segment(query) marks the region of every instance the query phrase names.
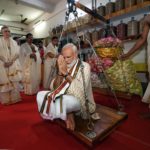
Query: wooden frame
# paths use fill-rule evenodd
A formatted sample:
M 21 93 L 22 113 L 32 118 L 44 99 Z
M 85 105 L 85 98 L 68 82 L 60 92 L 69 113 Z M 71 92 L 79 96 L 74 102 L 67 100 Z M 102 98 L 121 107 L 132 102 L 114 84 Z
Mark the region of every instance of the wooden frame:
M 128 115 L 127 114 L 122 112 L 122 113 L 108 107 L 100 105 L 97 105 L 96 113 L 97 111 L 100 115 L 101 119 L 97 121 L 94 122 L 94 127 L 93 131 L 89 131 L 87 127 L 87 125 L 88 121 L 86 120 L 81 119 L 81 118 L 76 116 L 75 119 L 76 126 L 76 130 L 74 132 L 70 131 L 71 133 L 81 141 L 87 145 L 91 147 L 95 144 L 101 141 L 109 135 L 110 135 L 113 130 L 116 129 L 117 126 L 120 125 L 121 122 L 126 119 Z M 63 127 L 65 127 L 65 123 L 59 120 L 60 121 L 56 121 Z M 88 133 L 92 135 L 93 133 L 93 137 L 90 138 L 88 135 Z M 94 134 L 96 134 L 95 136 L 94 138 Z

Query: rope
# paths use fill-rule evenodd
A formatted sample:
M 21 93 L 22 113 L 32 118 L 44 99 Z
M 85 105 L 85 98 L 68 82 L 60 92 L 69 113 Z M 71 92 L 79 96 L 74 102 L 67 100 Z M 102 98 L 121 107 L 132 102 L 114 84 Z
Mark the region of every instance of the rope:
M 88 130 L 93 130 L 94 126 L 93 119 L 92 121 L 91 115 L 89 109 L 89 101 L 88 96 L 86 90 L 85 76 L 84 71 L 84 67 L 82 59 L 81 62 L 81 71 L 83 82 L 84 93 L 85 99 L 86 114 L 87 116 L 88 122 L 87 126 Z M 78 43 L 80 54 L 79 52 L 80 58 L 81 59 L 82 58 L 81 55 L 80 39 L 78 36 L 78 35 L 77 20 L 80 24 L 77 12 L 74 12 L 76 27 L 76 32 L 78 39 Z
M 69 6 L 72 8 L 69 9 L 68 7 L 68 10 L 66 12 L 65 22 L 60 36 L 59 41 L 59 47 L 61 42 L 61 41 L 65 26 L 67 30 L 68 24 L 69 16 L 71 12 L 73 13 L 75 17 L 76 29 L 76 34 L 78 39 L 77 40 L 79 48 L 79 52 L 80 50 L 80 40 L 78 36 L 78 35 L 77 20 L 79 23 L 78 14 L 76 8 L 76 7 L 73 3 L 73 6 Z M 89 110 L 89 102 L 85 86 L 85 79 L 84 70 L 84 66 L 82 60 L 81 61 L 81 72 L 83 80 L 84 93 L 85 97 L 85 104 L 86 110 L 88 121 L 88 122 L 87 126 L 88 130 L 93 130 L 94 124 L 92 121 L 92 120 Z M 80 60 L 81 58 L 81 52 L 80 54 Z
M 78 21 L 80 25 L 81 25 L 80 21 L 78 17 L 78 13 L 77 12 L 76 7 L 73 3 L 71 7 L 70 5 L 68 9 L 66 12 L 65 22 L 59 39 L 59 46 L 62 38 L 62 35 L 64 31 L 65 26 L 67 31 L 69 17 L 70 13 L 73 13 L 75 17 L 75 24 L 77 39 L 79 51 L 80 59 L 82 59 L 81 54 L 80 42 L 80 38 L 78 36 L 78 27 L 77 23 Z M 89 44 L 93 52 L 96 57 L 99 66 L 100 65 L 101 67 L 103 72 L 106 79 L 106 83 L 110 89 L 113 95 L 118 106 L 119 111 L 122 111 L 123 107 L 123 106 L 120 101 L 119 101 L 117 97 L 114 89 L 112 85 L 110 84 L 107 74 L 104 69 L 102 65 L 102 63 L 101 58 L 100 60 L 94 49 L 91 43 L 88 39 L 85 33 L 84 35 L 85 39 Z M 83 84 L 85 99 L 85 104 L 86 110 L 88 121 L 88 122 L 87 126 L 88 130 L 93 130 L 94 124 L 92 120 L 91 115 L 89 111 L 89 102 L 87 94 L 85 84 L 86 86 L 85 81 L 84 66 L 82 60 L 81 61 L 81 72 L 83 80 Z M 109 28 L 110 31 L 110 25 L 108 24 L 104 24 L 104 28 L 106 28 L 105 30 Z M 117 36 L 115 35 L 113 31 L 112 34 L 115 38 Z M 125 81 L 126 83 L 126 80 L 124 77 Z M 107 31 L 106 34 L 108 33 Z M 68 34 L 67 35 L 68 37 Z M 123 68 L 122 69 L 123 71 Z
M 106 81 L 105 79 L 106 83 L 110 89 L 113 95 L 118 106 L 118 110 L 121 111 L 122 111 L 123 107 L 124 107 L 120 101 L 118 100 L 117 96 L 113 87 L 109 81 L 109 79 L 106 72 L 105 71 L 105 70 L 102 65 L 102 61 L 95 51 L 95 50 L 92 45 L 90 41 L 88 39 L 86 35 L 87 34 L 84 34 L 85 38 L 85 39 L 89 44 L 93 52 L 96 57 L 99 66 L 100 64 L 101 67 L 103 72 L 106 79 Z

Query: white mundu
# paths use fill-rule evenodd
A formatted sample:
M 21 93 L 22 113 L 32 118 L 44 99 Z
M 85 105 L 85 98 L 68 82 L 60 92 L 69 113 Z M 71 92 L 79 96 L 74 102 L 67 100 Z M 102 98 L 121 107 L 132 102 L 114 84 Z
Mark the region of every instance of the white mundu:
M 79 111 L 80 109 L 80 105 L 79 100 L 77 100 L 74 96 L 70 95 L 65 95 L 61 98 L 63 98 L 62 105 L 62 110 L 63 110 L 61 113 L 60 101 L 62 100 L 59 98 L 56 99 L 55 103 L 51 102 L 50 110 L 49 115 L 46 114 L 46 110 L 48 102 L 46 102 L 44 111 L 42 112 L 44 113 L 41 113 L 42 118 L 45 119 L 51 120 L 59 118 L 63 120 L 66 120 L 67 116 L 67 113 Z M 37 94 L 37 100 L 39 112 L 42 106 L 43 101 L 46 94 L 50 92 L 48 91 L 42 91 Z
M 30 54 L 32 54 L 33 53 L 31 48 L 29 44 L 27 42 L 23 44 L 22 44 L 20 48 L 20 61 L 22 66 L 23 72 L 23 79 L 24 93 L 28 95 L 32 95 L 37 93 L 38 92 L 41 79 L 41 60 L 40 55 L 38 51 L 38 49 L 33 43 L 32 46 L 33 46 L 35 51 L 34 53 L 36 56 L 37 60 L 35 61 L 34 59 L 30 58 Z
M 77 111 L 81 113 L 84 118 L 84 116 L 86 111 L 85 104 L 85 98 L 83 86 L 83 80 L 82 76 L 81 69 L 82 68 L 78 67 L 78 71 L 76 71 L 77 65 L 78 64 L 76 61 L 76 65 L 75 65 L 71 74 L 72 78 L 73 77 L 75 73 L 76 75 L 72 82 L 71 83 L 67 82 L 68 83 L 63 86 L 63 83 L 67 81 L 64 78 L 64 82 L 55 90 L 53 88 L 53 80 L 51 84 L 51 89 L 52 87 L 53 92 L 50 93 L 49 91 L 42 91 L 37 94 L 37 99 L 38 109 L 41 115 L 44 119 L 48 119 L 52 120 L 56 118 L 60 118 L 66 121 L 67 113 L 71 112 L 75 112 Z M 91 85 L 90 76 L 90 67 L 87 63 L 83 62 L 84 66 L 85 82 L 86 85 L 85 86 L 87 94 L 89 101 L 89 109 L 90 113 L 93 113 L 95 110 L 95 103 L 93 97 Z M 48 97 L 51 95 L 53 99 L 50 103 L 50 107 L 49 105 L 48 100 Z M 52 95 L 52 93 L 54 93 L 56 92 L 57 94 Z M 64 95 L 61 97 L 60 99 L 60 95 Z M 45 100 L 45 105 L 43 105 L 44 103 Z M 41 110 L 41 109 L 43 109 L 42 113 Z M 46 109 L 49 107 L 50 109 Z M 62 86 L 62 90 L 61 88 Z
M 149 104 L 149 109 L 150 107 L 150 15 L 148 15 L 147 17 L 146 15 L 144 22 L 145 20 L 145 24 L 149 26 L 149 32 L 147 38 L 147 61 L 148 67 L 149 79 L 147 88 L 142 99 L 142 101 Z
M 45 57 L 44 64 L 44 73 L 43 86 L 45 89 L 49 89 L 50 87 L 50 83 L 53 77 L 52 78 L 54 71 L 55 73 L 56 59 L 56 58 Z M 50 52 L 56 56 L 58 53 L 58 49 L 57 51 L 58 47 L 57 46 L 53 46 L 52 42 L 51 44 L 50 42 L 49 45 L 47 47 L 44 55 L 46 56 L 48 52 L 49 53 Z
M 149 76 L 149 80 L 147 88 L 142 99 L 143 102 L 148 103 L 150 104 L 150 32 L 149 30 L 147 41 L 147 60 L 148 68 Z M 150 105 L 149 106 L 150 108 Z
M 13 39 L 9 38 L 9 46 L 10 44 L 9 48 L 8 45 L 5 39 L 3 37 L 1 38 L 0 39 L 0 102 L 3 104 L 11 104 L 17 102 L 21 100 L 20 98 L 19 89 L 19 81 L 23 80 L 22 79 L 22 74 L 21 67 L 19 61 L 19 59 L 17 59 L 19 55 L 19 48 L 17 44 Z M 4 67 L 4 63 L 8 63 L 9 62 L 13 62 L 13 64 L 7 68 Z

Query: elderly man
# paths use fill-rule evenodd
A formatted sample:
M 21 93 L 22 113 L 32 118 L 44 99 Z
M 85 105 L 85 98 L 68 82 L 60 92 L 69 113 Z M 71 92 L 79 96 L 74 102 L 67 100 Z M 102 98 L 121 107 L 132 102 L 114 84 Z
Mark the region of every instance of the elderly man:
M 23 79 L 24 93 L 28 95 L 32 95 L 37 93 L 38 92 L 41 79 L 41 61 L 40 54 L 37 47 L 32 43 L 33 39 L 33 35 L 30 33 L 29 32 L 26 36 L 26 43 L 22 44 L 20 48 L 20 60 L 23 70 Z
M 7 26 L 3 26 L 1 29 L 1 30 L 3 37 L 0 38 L 0 101 L 2 104 L 6 104 L 6 105 L 15 103 L 21 100 L 19 92 L 19 83 L 22 79 L 22 74 L 21 67 L 19 61 L 19 48 L 17 44 L 10 36 L 10 31 L 8 27 Z
M 37 98 L 38 108 L 43 118 L 52 120 L 56 118 L 60 118 L 66 122 L 66 125 L 68 129 L 74 130 L 75 128 L 75 124 L 73 115 L 77 112 L 81 115 L 82 118 L 86 119 L 87 115 L 85 103 L 86 103 L 84 90 L 82 73 L 81 72 L 81 63 L 77 56 L 77 50 L 76 46 L 70 43 L 66 45 L 65 45 L 62 50 L 62 55 L 59 56 L 57 60 L 58 69 L 58 73 L 56 77 L 52 80 L 51 85 L 51 91 L 42 91 L 38 93 Z M 87 92 L 89 111 L 91 114 L 95 112 L 95 106 L 96 106 L 94 101 L 92 91 L 90 77 L 90 67 L 88 63 L 83 62 L 84 67 L 83 71 L 85 76 L 85 91 Z

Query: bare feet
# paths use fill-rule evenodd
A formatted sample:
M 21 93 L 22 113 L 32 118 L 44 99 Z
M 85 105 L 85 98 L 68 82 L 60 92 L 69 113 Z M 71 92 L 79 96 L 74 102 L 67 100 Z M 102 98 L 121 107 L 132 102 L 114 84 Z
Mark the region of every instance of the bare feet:
M 74 131 L 75 127 L 74 115 L 71 113 L 69 114 L 68 114 L 66 122 L 66 125 L 67 129 Z

